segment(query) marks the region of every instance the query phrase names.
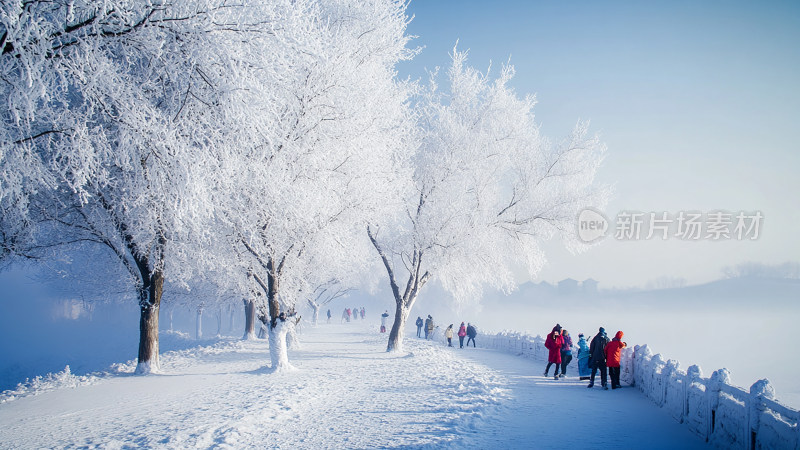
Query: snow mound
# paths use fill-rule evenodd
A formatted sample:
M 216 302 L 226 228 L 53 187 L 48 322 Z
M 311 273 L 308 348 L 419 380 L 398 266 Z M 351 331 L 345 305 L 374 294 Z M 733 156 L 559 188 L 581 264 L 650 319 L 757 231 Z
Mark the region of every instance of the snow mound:
M 95 384 L 100 378 L 93 374 L 81 376 L 73 375 L 68 364 L 62 371 L 35 377 L 17 385 L 16 389 L 4 391 L 0 393 L 0 404 L 31 395 L 37 395 L 57 389 L 68 388 L 73 388 L 84 385 Z

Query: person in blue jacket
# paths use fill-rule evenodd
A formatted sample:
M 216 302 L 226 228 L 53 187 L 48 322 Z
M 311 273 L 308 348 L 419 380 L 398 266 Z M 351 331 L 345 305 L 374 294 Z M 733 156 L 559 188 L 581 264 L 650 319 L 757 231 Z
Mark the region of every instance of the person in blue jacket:
M 590 349 L 587 343 L 583 333 L 580 333 L 578 343 L 578 364 L 579 380 L 589 380 L 591 370 L 589 366 L 590 353 Z
M 420 338 L 421 338 L 422 329 L 423 325 L 423 321 L 421 317 L 419 315 L 415 323 L 417 327 L 417 337 Z

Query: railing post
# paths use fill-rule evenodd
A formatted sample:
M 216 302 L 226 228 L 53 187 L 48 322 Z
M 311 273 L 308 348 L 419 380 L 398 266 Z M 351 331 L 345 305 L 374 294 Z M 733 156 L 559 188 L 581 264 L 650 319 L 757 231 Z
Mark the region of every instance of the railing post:
M 668 386 L 673 370 L 672 360 L 667 360 L 665 365 L 662 367 L 661 372 L 660 406 L 663 407 L 667 406 L 667 398 Z
M 763 399 L 774 399 L 775 393 L 773 388 L 767 379 L 762 379 L 753 384 L 750 389 L 750 395 L 746 398 L 747 418 L 747 435 L 745 440 L 746 450 L 756 450 L 757 437 L 761 414 L 767 409 Z
M 698 365 L 691 365 L 687 370 L 686 375 L 684 379 L 683 394 L 683 417 L 688 418 L 689 414 L 689 397 L 690 389 L 694 383 L 702 377 L 702 371 Z
M 710 441 L 716 428 L 716 411 L 718 407 L 721 387 L 721 385 L 729 383 L 730 378 L 730 374 L 728 370 L 724 368 L 712 373 L 707 386 L 706 395 L 706 403 L 708 408 L 707 421 L 706 441 Z

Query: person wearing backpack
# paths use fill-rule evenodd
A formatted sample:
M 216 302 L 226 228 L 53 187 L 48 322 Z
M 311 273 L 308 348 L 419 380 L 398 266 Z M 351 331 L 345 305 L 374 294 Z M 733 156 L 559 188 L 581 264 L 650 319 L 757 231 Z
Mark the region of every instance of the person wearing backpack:
M 468 323 L 467 326 L 466 333 L 468 337 L 467 342 L 467 348 L 470 341 L 470 339 L 473 343 L 473 347 L 475 348 L 476 347 L 475 338 L 477 335 L 477 331 L 476 327 Z
M 434 328 L 434 322 L 431 315 L 428 315 L 428 316 L 425 322 L 425 339 L 427 340 L 432 337 L 433 332 Z
M 605 348 L 609 341 L 608 337 L 603 327 L 599 327 L 599 332 L 592 340 L 590 346 L 590 365 L 592 369 L 588 388 L 592 388 L 594 386 L 594 382 L 597 371 L 599 370 L 601 375 L 601 384 L 603 389 L 607 390 L 607 372 Z
M 415 323 L 417 327 L 417 337 L 420 338 L 421 338 L 422 329 L 423 325 L 423 321 L 421 317 L 419 315 Z

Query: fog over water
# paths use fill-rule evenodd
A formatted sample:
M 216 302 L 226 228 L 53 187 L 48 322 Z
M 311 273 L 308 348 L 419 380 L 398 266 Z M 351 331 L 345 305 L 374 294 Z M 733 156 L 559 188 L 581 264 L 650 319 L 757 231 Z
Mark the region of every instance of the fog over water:
M 426 316 L 428 309 L 443 327 L 463 320 L 477 324 L 481 331 L 494 332 L 508 330 L 543 336 L 557 323 L 568 330 L 576 343 L 579 332 L 593 337 L 602 325 L 611 337 L 620 329 L 625 333 L 624 339 L 630 346 L 647 344 L 653 352 L 662 354 L 663 358 L 678 360 L 683 371 L 693 364 L 700 365 L 705 378 L 720 367 L 730 370 L 732 383 L 748 390 L 755 381 L 767 377 L 773 385 L 779 400 L 796 408 L 800 407 L 800 390 L 795 376 L 800 368 L 800 359 L 792 357 L 791 350 L 797 341 L 797 324 L 800 317 L 800 280 L 756 279 L 743 278 L 718 281 L 704 285 L 653 291 L 601 292 L 591 295 L 560 295 L 555 288 L 549 292 L 531 284 L 525 285 L 510 295 L 488 294 L 481 304 L 460 308 L 437 306 L 422 297 L 412 314 L 412 319 L 419 315 Z
M 674 289 L 563 295 L 556 290 L 529 283 L 507 296 L 500 293 L 487 292 L 479 303 L 456 305 L 433 283 L 425 288 L 411 312 L 406 331 L 407 339 L 415 339 L 414 319 L 431 314 L 442 330 L 450 323 L 472 322 L 483 332 L 515 331 L 544 336 L 557 322 L 569 331 L 576 342 L 579 332 L 592 337 L 602 325 L 610 335 L 621 329 L 625 334 L 624 340 L 631 346 L 647 344 L 654 353 L 679 361 L 682 371 L 694 363 L 700 366 L 705 378 L 719 368 L 729 368 L 733 384 L 747 389 L 758 379 L 769 378 L 780 402 L 800 409 L 800 390 L 794 376 L 800 369 L 800 359 L 792 356 L 800 310 L 800 280 L 742 278 Z M 13 270 L 0 274 L 0 282 L 4 287 L 0 299 L 0 389 L 8 389 L 27 378 L 59 371 L 69 364 L 73 373 L 80 374 L 106 369 L 110 364 L 135 359 L 138 342 L 138 310 L 131 302 L 83 303 L 32 279 L 23 271 Z M 173 307 L 167 297 L 161 312 L 161 351 L 193 347 L 204 341 L 196 341 L 196 308 L 184 306 Z M 366 306 L 368 323 L 378 326 L 380 313 L 387 310 L 393 318 L 394 304 L 389 294 L 384 290 L 374 293 L 357 292 L 322 307 L 320 315 L 323 323 L 326 310 L 331 309 L 334 322 L 339 322 L 343 308 Z M 243 329 L 243 310 L 239 304 L 233 304 L 233 310 L 210 306 L 204 310 L 202 331 L 206 339 L 213 339 L 219 330 L 223 336 L 241 337 Z M 309 309 L 302 307 L 298 309 L 307 320 L 312 316 Z M 171 309 L 174 332 L 169 333 Z

